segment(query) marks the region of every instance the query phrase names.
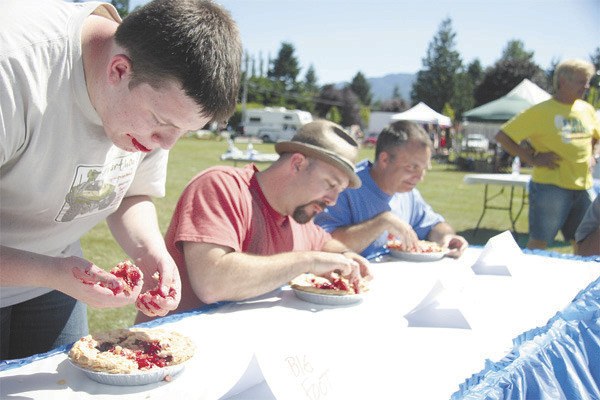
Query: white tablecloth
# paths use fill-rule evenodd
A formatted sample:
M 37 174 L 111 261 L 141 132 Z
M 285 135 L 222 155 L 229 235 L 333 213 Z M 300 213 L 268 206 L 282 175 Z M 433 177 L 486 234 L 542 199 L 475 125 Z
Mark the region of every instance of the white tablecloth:
M 463 181 L 467 184 L 490 184 L 504 186 L 513 186 L 527 188 L 528 185 L 531 179 L 531 175 L 525 174 L 466 174 Z
M 510 276 L 476 275 L 470 268 L 482 249 L 469 248 L 462 258 L 423 263 L 392 261 L 372 264 L 374 279 L 362 302 L 351 306 L 324 306 L 300 301 L 288 287 L 250 301 L 224 304 L 210 309 L 162 319 L 153 324 L 191 336 L 197 346 L 196 355 L 173 381 L 138 387 L 115 387 L 95 383 L 70 365 L 65 353 L 61 352 L 0 373 L 0 393 L 3 398 L 62 399 L 113 398 L 144 399 L 215 399 L 227 397 L 235 399 L 364 399 L 369 398 L 448 399 L 467 377 L 483 368 L 485 360 L 498 361 L 513 348 L 512 339 L 529 329 L 544 325 L 558 311 L 566 307 L 579 292 L 600 276 L 600 263 L 569 260 L 527 254 L 518 262 L 503 260 L 509 266 Z

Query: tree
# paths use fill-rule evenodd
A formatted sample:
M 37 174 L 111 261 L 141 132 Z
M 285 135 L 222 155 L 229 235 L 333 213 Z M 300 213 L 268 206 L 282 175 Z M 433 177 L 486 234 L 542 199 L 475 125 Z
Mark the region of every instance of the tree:
M 480 59 L 476 59 L 470 63 L 467 68 L 467 75 L 468 73 L 470 79 L 474 86 L 475 86 L 479 85 L 484 76 L 484 71 L 479 60 Z
M 590 86 L 596 87 L 600 87 L 600 47 L 597 47 L 594 52 L 594 53 L 590 55 L 590 61 L 594 66 L 596 70 L 596 74 L 592 78 L 590 82 Z
M 446 103 L 452 110 L 453 116 L 443 113 L 453 119 L 451 120 L 461 119 L 464 112 L 473 108 L 475 103 L 475 101 L 473 93 L 476 86 L 482 81 L 484 74 L 483 69 L 479 60 L 476 59 L 467 66 L 466 70 L 462 68 L 459 70 L 455 76 L 455 84 L 452 99 L 451 97 L 450 103 Z
M 532 60 L 534 55 L 533 51 L 530 52 L 525 50 L 523 42 L 520 40 L 510 40 L 507 44 L 503 52 L 501 59 L 506 60 Z
M 341 114 L 339 110 L 336 106 L 332 106 L 329 111 L 325 117 L 329 120 L 335 123 L 340 124 L 342 123 L 342 118 Z
M 334 106 L 342 106 L 342 96 L 340 90 L 336 88 L 333 84 L 327 84 L 322 87 L 319 93 L 318 98 L 315 99 L 315 111 L 317 115 L 321 118 L 326 118 L 330 110 Z
M 266 106 L 286 106 L 285 90 L 283 82 L 269 79 L 264 77 L 250 77 L 248 80 L 248 86 L 247 101 L 249 102 L 260 103 Z
M 265 76 L 264 65 L 264 59 L 262 55 L 262 52 L 259 52 L 259 57 L 258 55 L 259 60 L 258 73 L 258 75 L 262 77 Z
M 316 101 L 315 107 L 315 111 L 320 118 L 328 118 L 334 107 L 341 116 L 340 123 L 344 126 L 349 126 L 355 124 L 360 124 L 361 120 L 360 111 L 360 102 L 358 98 L 348 86 L 341 90 L 336 88 L 331 83 L 322 88 Z
M 480 105 L 499 98 L 505 95 L 516 86 L 524 79 L 527 78 L 545 90 L 549 89 L 546 77 L 544 72 L 533 60 L 533 52 L 528 52 L 524 50 L 522 42 L 517 40 L 509 41 L 501 57 L 494 65 L 485 71 L 483 80 L 475 89 L 474 93 L 475 101 L 475 105 Z
M 308 69 L 305 75 L 305 81 L 304 79 L 305 88 L 310 91 L 318 91 L 318 79 L 313 65 L 311 64 Z
M 447 105 L 452 111 L 452 116 L 442 111 L 442 114 L 448 116 L 453 120 L 457 119 L 460 120 L 464 112 L 473 108 L 475 103 L 473 93 L 475 86 L 472 76 L 468 71 L 459 71 L 455 77 L 455 84 L 452 97 L 449 102 L 444 105 L 445 109 Z
M 129 0 L 111 0 L 111 4 L 115 7 L 121 17 L 121 18 L 125 18 L 129 13 Z
M 394 97 L 396 98 L 389 99 L 381 102 L 379 108 L 380 111 L 393 112 L 401 112 L 409 109 L 409 107 L 405 100 L 400 97 Z
M 551 61 L 550 65 L 546 71 L 545 71 L 547 86 L 548 84 L 548 88 L 552 88 L 552 93 L 553 91 L 553 77 L 557 67 L 560 62 L 559 58 L 554 57 Z
M 267 75 L 270 78 L 282 81 L 287 88 L 291 88 L 295 82 L 300 71 L 299 63 L 294 54 L 295 49 L 293 45 L 289 43 L 283 42 L 276 59 L 272 61 L 272 66 Z
M 295 80 L 299 72 L 298 61 L 293 55 L 294 51 L 292 44 L 283 43 L 277 59 L 269 62 L 272 66 L 265 77 L 264 70 L 265 61 L 261 52 L 257 57 L 245 52 L 242 61 L 242 77 L 247 84 L 246 101 L 263 104 L 265 106 L 285 107 L 289 109 L 299 109 L 306 110 L 312 113 L 314 109 L 314 99 L 319 91 L 315 69 L 311 64 L 306 74 L 305 80 L 301 82 Z M 291 72 L 286 72 L 285 65 L 293 65 Z M 243 91 L 239 97 L 243 99 Z M 243 86 L 239 89 L 244 91 Z
M 455 112 L 451 105 L 448 103 L 446 103 L 443 108 L 442 110 L 442 114 L 448 117 L 452 120 L 455 120 L 456 117 Z
M 256 63 L 256 59 L 253 55 L 251 58 L 251 75 L 252 77 L 257 76 Z
M 406 110 L 410 107 L 406 100 L 402 97 L 399 86 L 395 84 L 393 91 L 391 99 L 381 100 L 375 101 L 371 108 L 373 110 L 391 112 L 401 112 Z
M 251 73 L 250 68 L 250 62 L 251 58 L 250 54 L 246 51 L 244 51 L 242 62 L 242 71 L 246 78 L 249 78 L 255 76 Z
M 597 109 L 600 108 L 600 48 L 599 46 L 591 56 L 590 54 L 590 62 L 594 65 L 596 70 L 596 74 L 592 78 L 590 82 L 590 88 L 584 99 L 591 104 Z
M 452 99 L 455 87 L 455 76 L 461 67 L 462 63 L 459 53 L 454 49 L 455 45 L 454 41 L 456 34 L 452 29 L 452 22 L 450 18 L 446 18 L 440 25 L 438 32 L 429 45 L 426 56 L 422 61 L 424 69 L 418 71 L 416 80 L 411 91 L 411 99 L 413 104 L 423 101 L 436 111 L 440 112 L 445 104 Z
M 371 87 L 365 76 L 359 71 L 354 77 L 351 82 L 350 88 L 358 97 L 361 103 L 366 106 L 370 105 L 372 101 Z
M 308 69 L 305 75 L 304 81 L 301 86 L 300 90 L 299 90 L 303 98 L 307 100 L 298 108 L 308 111 L 312 113 L 315 111 L 315 104 L 314 99 L 318 96 L 319 92 L 318 79 L 313 65 L 311 64 Z
M 377 102 L 373 109 L 380 111 L 389 112 L 401 112 L 409 109 L 409 105 L 406 101 L 402 96 L 398 85 L 396 85 L 393 90 L 392 97 L 393 98 Z
M 359 97 L 355 94 L 349 86 L 347 86 L 341 90 L 342 96 L 342 106 L 340 110 L 342 115 L 342 126 L 361 125 L 361 117 L 360 115 L 361 105 Z
M 308 111 L 312 113 L 314 110 L 314 99 L 318 93 L 318 89 L 311 91 L 307 90 L 306 86 L 304 82 L 296 82 L 291 88 L 284 91 L 284 95 L 286 99 L 286 108 L 295 109 L 299 109 Z
M 369 124 L 371 111 L 369 107 L 363 106 L 362 106 L 359 113 L 361 121 L 361 128 L 367 128 Z

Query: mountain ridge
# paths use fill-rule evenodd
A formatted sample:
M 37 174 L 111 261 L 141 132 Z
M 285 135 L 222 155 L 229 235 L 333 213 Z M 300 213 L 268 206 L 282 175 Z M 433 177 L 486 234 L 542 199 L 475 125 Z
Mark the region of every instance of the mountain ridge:
M 373 96 L 373 101 L 384 101 L 392 98 L 394 89 L 397 85 L 402 98 L 410 104 L 410 94 L 412 86 L 416 79 L 416 74 L 404 73 L 394 73 L 392 74 L 388 74 L 381 77 L 366 78 L 371 87 L 371 92 Z
M 378 77 L 366 78 L 371 88 L 372 98 L 372 102 L 383 101 L 391 99 L 396 86 L 399 88 L 400 94 L 405 101 L 410 104 L 410 93 L 412 89 L 412 86 L 416 79 L 416 74 L 406 73 L 393 73 Z M 333 85 L 339 89 L 349 85 L 349 82 L 339 82 Z

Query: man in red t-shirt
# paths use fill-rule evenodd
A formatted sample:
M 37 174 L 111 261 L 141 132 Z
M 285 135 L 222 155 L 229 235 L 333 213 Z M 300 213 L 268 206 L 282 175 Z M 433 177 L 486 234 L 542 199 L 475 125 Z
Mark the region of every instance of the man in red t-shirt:
M 302 273 L 325 275 L 337 270 L 354 282 L 361 276 L 370 278 L 367 260 L 352 251 L 312 222 L 313 217 L 328 206 L 334 204 L 340 192 L 347 187 L 358 187 L 362 184 L 353 169 L 358 147 L 356 141 L 338 125 L 323 119 L 304 125 L 290 141 L 277 143 L 274 148 L 280 155 L 279 159 L 262 172 L 252 164 L 242 168 L 218 166 L 207 169 L 192 179 L 181 195 L 165 238 L 168 249 L 179 267 L 182 283 L 182 294 L 178 312 L 221 301 L 237 301 L 261 295 L 280 287 Z M 144 316 L 139 313 L 137 322 L 144 321 Z

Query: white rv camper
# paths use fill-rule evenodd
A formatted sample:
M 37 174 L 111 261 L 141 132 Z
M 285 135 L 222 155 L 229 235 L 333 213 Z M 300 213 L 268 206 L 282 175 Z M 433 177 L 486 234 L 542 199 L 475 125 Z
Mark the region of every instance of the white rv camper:
M 260 138 L 265 142 L 275 142 L 290 139 L 302 125 L 312 121 L 312 116 L 308 111 L 294 110 L 289 110 L 285 108 L 274 108 L 269 107 L 262 109 L 253 109 L 247 110 L 244 120 L 242 122 L 243 134 L 247 136 L 255 136 Z

